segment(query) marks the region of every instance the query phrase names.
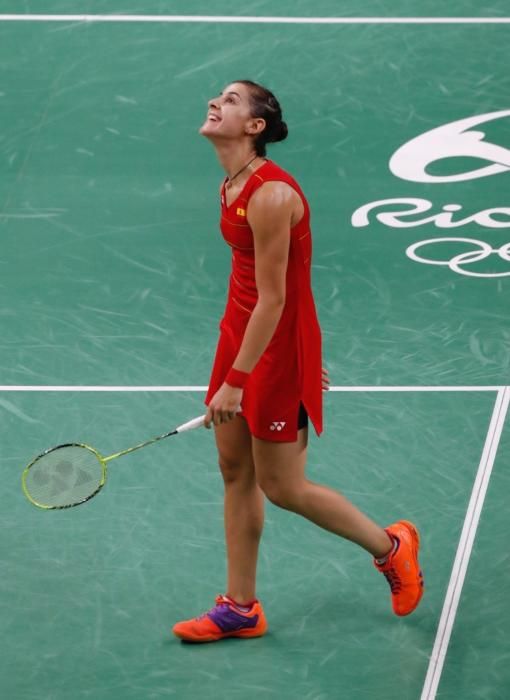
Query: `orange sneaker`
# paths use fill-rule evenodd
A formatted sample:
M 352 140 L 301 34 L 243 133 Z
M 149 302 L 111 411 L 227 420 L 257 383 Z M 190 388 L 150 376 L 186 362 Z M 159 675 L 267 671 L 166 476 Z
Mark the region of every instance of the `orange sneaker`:
M 401 520 L 384 529 L 393 541 L 397 543 L 396 549 L 390 554 L 385 562 L 381 564 L 374 560 L 375 567 L 386 577 L 391 589 L 392 605 L 395 614 L 402 616 L 410 614 L 418 605 L 423 594 L 424 587 L 423 576 L 418 561 L 419 535 L 415 526 L 407 521 Z
M 249 610 L 240 609 L 229 597 L 220 594 L 216 599 L 216 604 L 212 609 L 196 618 L 178 623 L 173 627 L 173 633 L 182 640 L 193 642 L 210 642 L 229 637 L 251 638 L 264 635 L 267 629 L 267 622 L 260 601 L 254 601 Z

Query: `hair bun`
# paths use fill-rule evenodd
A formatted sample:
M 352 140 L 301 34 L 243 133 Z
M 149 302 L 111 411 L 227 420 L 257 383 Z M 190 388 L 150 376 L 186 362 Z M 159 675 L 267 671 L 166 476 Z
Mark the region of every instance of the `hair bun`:
M 286 139 L 288 135 L 288 128 L 286 122 L 282 121 L 276 126 L 274 131 L 273 142 L 277 142 L 282 141 Z

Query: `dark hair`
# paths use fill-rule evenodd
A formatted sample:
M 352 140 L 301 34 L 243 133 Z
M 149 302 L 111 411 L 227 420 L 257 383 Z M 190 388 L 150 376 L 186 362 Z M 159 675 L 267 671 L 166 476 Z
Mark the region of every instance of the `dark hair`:
M 288 134 L 288 129 L 286 124 L 282 119 L 282 111 L 279 103 L 273 93 L 266 88 L 250 80 L 239 80 L 234 82 L 245 85 L 249 91 L 252 116 L 258 118 L 262 118 L 266 121 L 266 125 L 264 129 L 256 138 L 254 142 L 256 152 L 258 156 L 266 156 L 266 143 L 278 142 L 284 140 Z

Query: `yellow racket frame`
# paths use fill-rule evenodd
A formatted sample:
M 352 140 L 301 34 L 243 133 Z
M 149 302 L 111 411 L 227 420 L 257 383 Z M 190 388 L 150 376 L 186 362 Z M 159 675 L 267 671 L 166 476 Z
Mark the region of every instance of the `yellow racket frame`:
M 39 508 L 46 510 L 59 510 L 73 507 L 84 503 L 88 501 L 100 492 L 106 482 L 107 474 L 107 463 L 112 460 L 140 449 L 170 436 L 174 435 L 203 426 L 204 424 L 205 415 L 201 415 L 179 426 L 173 430 L 164 434 L 150 439 L 133 447 L 129 448 L 106 457 L 102 455 L 94 448 L 83 443 L 69 443 L 56 446 L 49 449 L 44 452 L 31 461 L 29 465 L 23 470 L 22 477 L 22 489 L 24 494 L 28 501 Z M 32 467 L 42 458 L 54 451 L 66 447 L 77 447 L 86 449 L 94 454 L 101 466 L 102 470 L 101 478 L 97 488 L 94 492 L 85 498 L 73 503 L 57 506 L 40 503 L 31 496 L 26 484 L 27 475 Z
M 46 510 L 54 510 L 70 508 L 86 502 L 98 494 L 106 482 L 107 474 L 107 461 L 119 455 L 113 455 L 108 458 L 103 457 L 97 450 L 90 446 L 82 443 L 67 443 L 50 448 L 43 453 L 39 455 L 23 470 L 22 477 L 22 489 L 25 496 L 31 503 L 39 508 Z M 57 450 L 65 447 L 76 447 L 86 449 L 93 453 L 97 459 L 101 467 L 101 477 L 99 481 L 97 489 L 87 497 L 71 504 L 56 506 L 41 503 L 35 500 L 31 495 L 27 487 L 26 482 L 27 477 L 31 469 L 40 459 Z

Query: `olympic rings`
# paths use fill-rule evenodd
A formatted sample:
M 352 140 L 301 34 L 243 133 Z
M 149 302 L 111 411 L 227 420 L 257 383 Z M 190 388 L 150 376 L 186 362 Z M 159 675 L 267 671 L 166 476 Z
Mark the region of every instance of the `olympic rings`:
M 413 244 L 406 249 L 406 255 L 416 262 L 433 265 L 448 266 L 452 271 L 465 276 L 487 278 L 493 278 L 506 277 L 510 276 L 510 272 L 496 273 L 480 273 L 467 270 L 462 267 L 485 259 L 491 255 L 496 254 L 503 260 L 510 262 L 510 242 L 503 245 L 498 249 L 496 249 L 486 242 L 474 239 L 446 237 L 423 240 Z M 454 243 L 459 242 L 472 244 L 479 247 L 477 249 L 461 253 L 452 257 L 448 260 L 433 260 L 419 256 L 416 251 L 427 245 L 443 243 Z

